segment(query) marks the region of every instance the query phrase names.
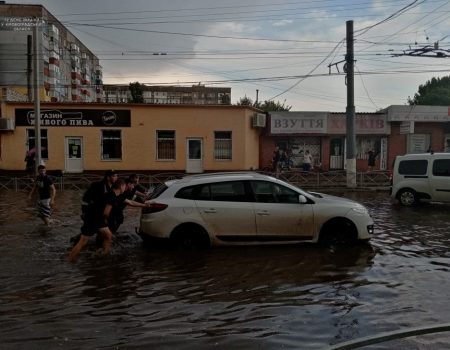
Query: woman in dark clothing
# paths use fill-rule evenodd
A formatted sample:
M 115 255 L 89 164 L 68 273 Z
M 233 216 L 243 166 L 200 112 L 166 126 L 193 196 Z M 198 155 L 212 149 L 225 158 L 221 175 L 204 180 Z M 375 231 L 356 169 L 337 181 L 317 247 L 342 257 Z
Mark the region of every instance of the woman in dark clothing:
M 368 153 L 368 171 L 372 171 L 374 169 L 375 165 L 376 157 L 377 155 L 374 150 L 370 150 Z

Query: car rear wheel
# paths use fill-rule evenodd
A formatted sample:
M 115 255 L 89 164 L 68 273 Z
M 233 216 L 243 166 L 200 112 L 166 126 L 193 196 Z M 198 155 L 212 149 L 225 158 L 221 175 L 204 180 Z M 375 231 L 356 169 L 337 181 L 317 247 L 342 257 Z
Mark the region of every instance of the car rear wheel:
M 209 237 L 207 233 L 201 226 L 192 224 L 185 224 L 177 227 L 171 235 L 170 239 L 174 246 L 178 248 L 187 249 L 202 249 L 209 248 L 211 244 Z
M 319 238 L 319 243 L 326 245 L 341 245 L 355 243 L 357 240 L 357 231 L 355 226 L 350 220 L 342 218 L 334 219 L 329 221 L 322 227 Z
M 398 195 L 398 199 L 401 205 L 406 206 L 411 206 L 417 203 L 417 196 L 415 191 L 411 189 L 404 189 L 400 191 Z

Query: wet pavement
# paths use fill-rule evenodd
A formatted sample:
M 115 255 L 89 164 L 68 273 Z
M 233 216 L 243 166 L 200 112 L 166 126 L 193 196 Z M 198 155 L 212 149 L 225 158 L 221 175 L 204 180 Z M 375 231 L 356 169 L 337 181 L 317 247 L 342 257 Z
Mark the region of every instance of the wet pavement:
M 450 322 L 450 205 L 427 205 L 415 208 L 404 208 L 392 203 L 386 192 L 363 192 L 337 193 L 360 201 L 368 207 L 376 224 L 376 233 L 370 244 L 349 247 L 325 248 L 308 244 L 297 246 L 267 247 L 215 248 L 205 252 L 183 252 L 154 247 L 144 247 L 134 232 L 140 210 L 128 208 L 126 220 L 110 257 L 97 257 L 93 249 L 83 252 L 75 265 L 66 261 L 70 237 L 78 233 L 80 224 L 79 211 L 81 193 L 76 191 L 60 191 L 57 195 L 57 207 L 54 216 L 59 222 L 51 227 L 43 227 L 26 199 L 27 193 L 7 191 L 0 194 L 0 349 L 212 349 L 325 349 L 329 345 L 383 332 Z M 450 349 L 450 334 L 442 333 L 429 336 L 414 337 L 365 348 L 370 349 Z

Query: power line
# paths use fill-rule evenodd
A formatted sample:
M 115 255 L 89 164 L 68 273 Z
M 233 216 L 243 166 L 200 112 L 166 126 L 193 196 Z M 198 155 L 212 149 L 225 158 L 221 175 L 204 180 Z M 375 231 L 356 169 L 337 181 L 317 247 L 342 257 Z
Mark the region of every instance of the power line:
M 419 3 L 416 3 L 420 0 L 414 0 L 413 2 L 404 7 L 390 15 L 386 18 L 374 24 L 364 28 L 355 31 L 355 33 L 360 32 L 362 33 L 357 34 L 356 37 L 364 34 L 371 29 L 375 27 L 393 19 L 399 16 L 410 9 L 415 7 L 425 2 L 425 0 L 423 0 Z
M 307 43 L 315 43 L 315 40 L 305 40 L 283 39 L 279 38 L 277 39 L 261 38 L 225 36 L 212 35 L 189 33 L 163 31 L 149 30 L 141 29 L 123 28 L 111 26 L 96 25 L 88 24 L 75 24 L 77 25 L 93 27 L 109 29 L 114 29 L 126 31 L 140 32 L 162 34 L 174 35 L 187 36 L 197 37 L 216 38 L 224 39 L 243 40 L 262 41 L 277 42 L 284 42 Z M 333 42 L 331 41 L 322 41 L 325 42 Z
M 291 90 L 295 87 L 297 86 L 314 72 L 325 60 L 329 58 L 338 47 L 343 43 L 344 39 L 342 39 L 333 49 L 326 57 L 309 72 L 308 75 L 307 75 L 303 77 L 297 82 L 293 85 L 281 93 L 278 94 L 269 99 L 269 101 L 274 99 Z
M 123 11 L 105 12 L 94 12 L 96 13 L 88 12 L 82 13 L 62 14 L 55 15 L 59 17 L 76 16 L 93 16 L 115 14 L 119 14 L 123 15 L 128 14 L 158 13 L 169 12 L 176 12 L 191 11 L 198 12 L 204 10 L 215 10 L 238 9 L 249 8 L 253 9 L 260 7 L 268 7 L 303 4 L 303 1 L 295 1 L 297 2 L 275 3 L 245 5 L 224 6 L 208 7 L 186 8 L 154 10 Z M 328 7 L 336 8 L 336 4 L 332 4 L 335 2 L 339 3 L 341 1 L 327 0 L 309 0 L 308 3 L 332 3 Z M 398 1 L 379 1 L 380 3 L 385 2 L 389 2 L 398 3 Z M 348 3 L 348 2 L 344 0 L 344 5 Z

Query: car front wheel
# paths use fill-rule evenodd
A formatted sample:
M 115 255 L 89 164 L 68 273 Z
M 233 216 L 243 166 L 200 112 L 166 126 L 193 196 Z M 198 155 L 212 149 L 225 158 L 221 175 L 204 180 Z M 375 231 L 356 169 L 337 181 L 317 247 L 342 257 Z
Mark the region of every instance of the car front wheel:
M 325 245 L 338 245 L 351 244 L 356 242 L 358 234 L 355 226 L 352 222 L 348 220 L 343 218 L 335 219 L 329 221 L 322 227 L 319 238 L 319 243 Z
M 400 191 L 398 197 L 400 204 L 404 206 L 411 206 L 417 203 L 417 196 L 415 191 L 411 189 L 404 189 Z

